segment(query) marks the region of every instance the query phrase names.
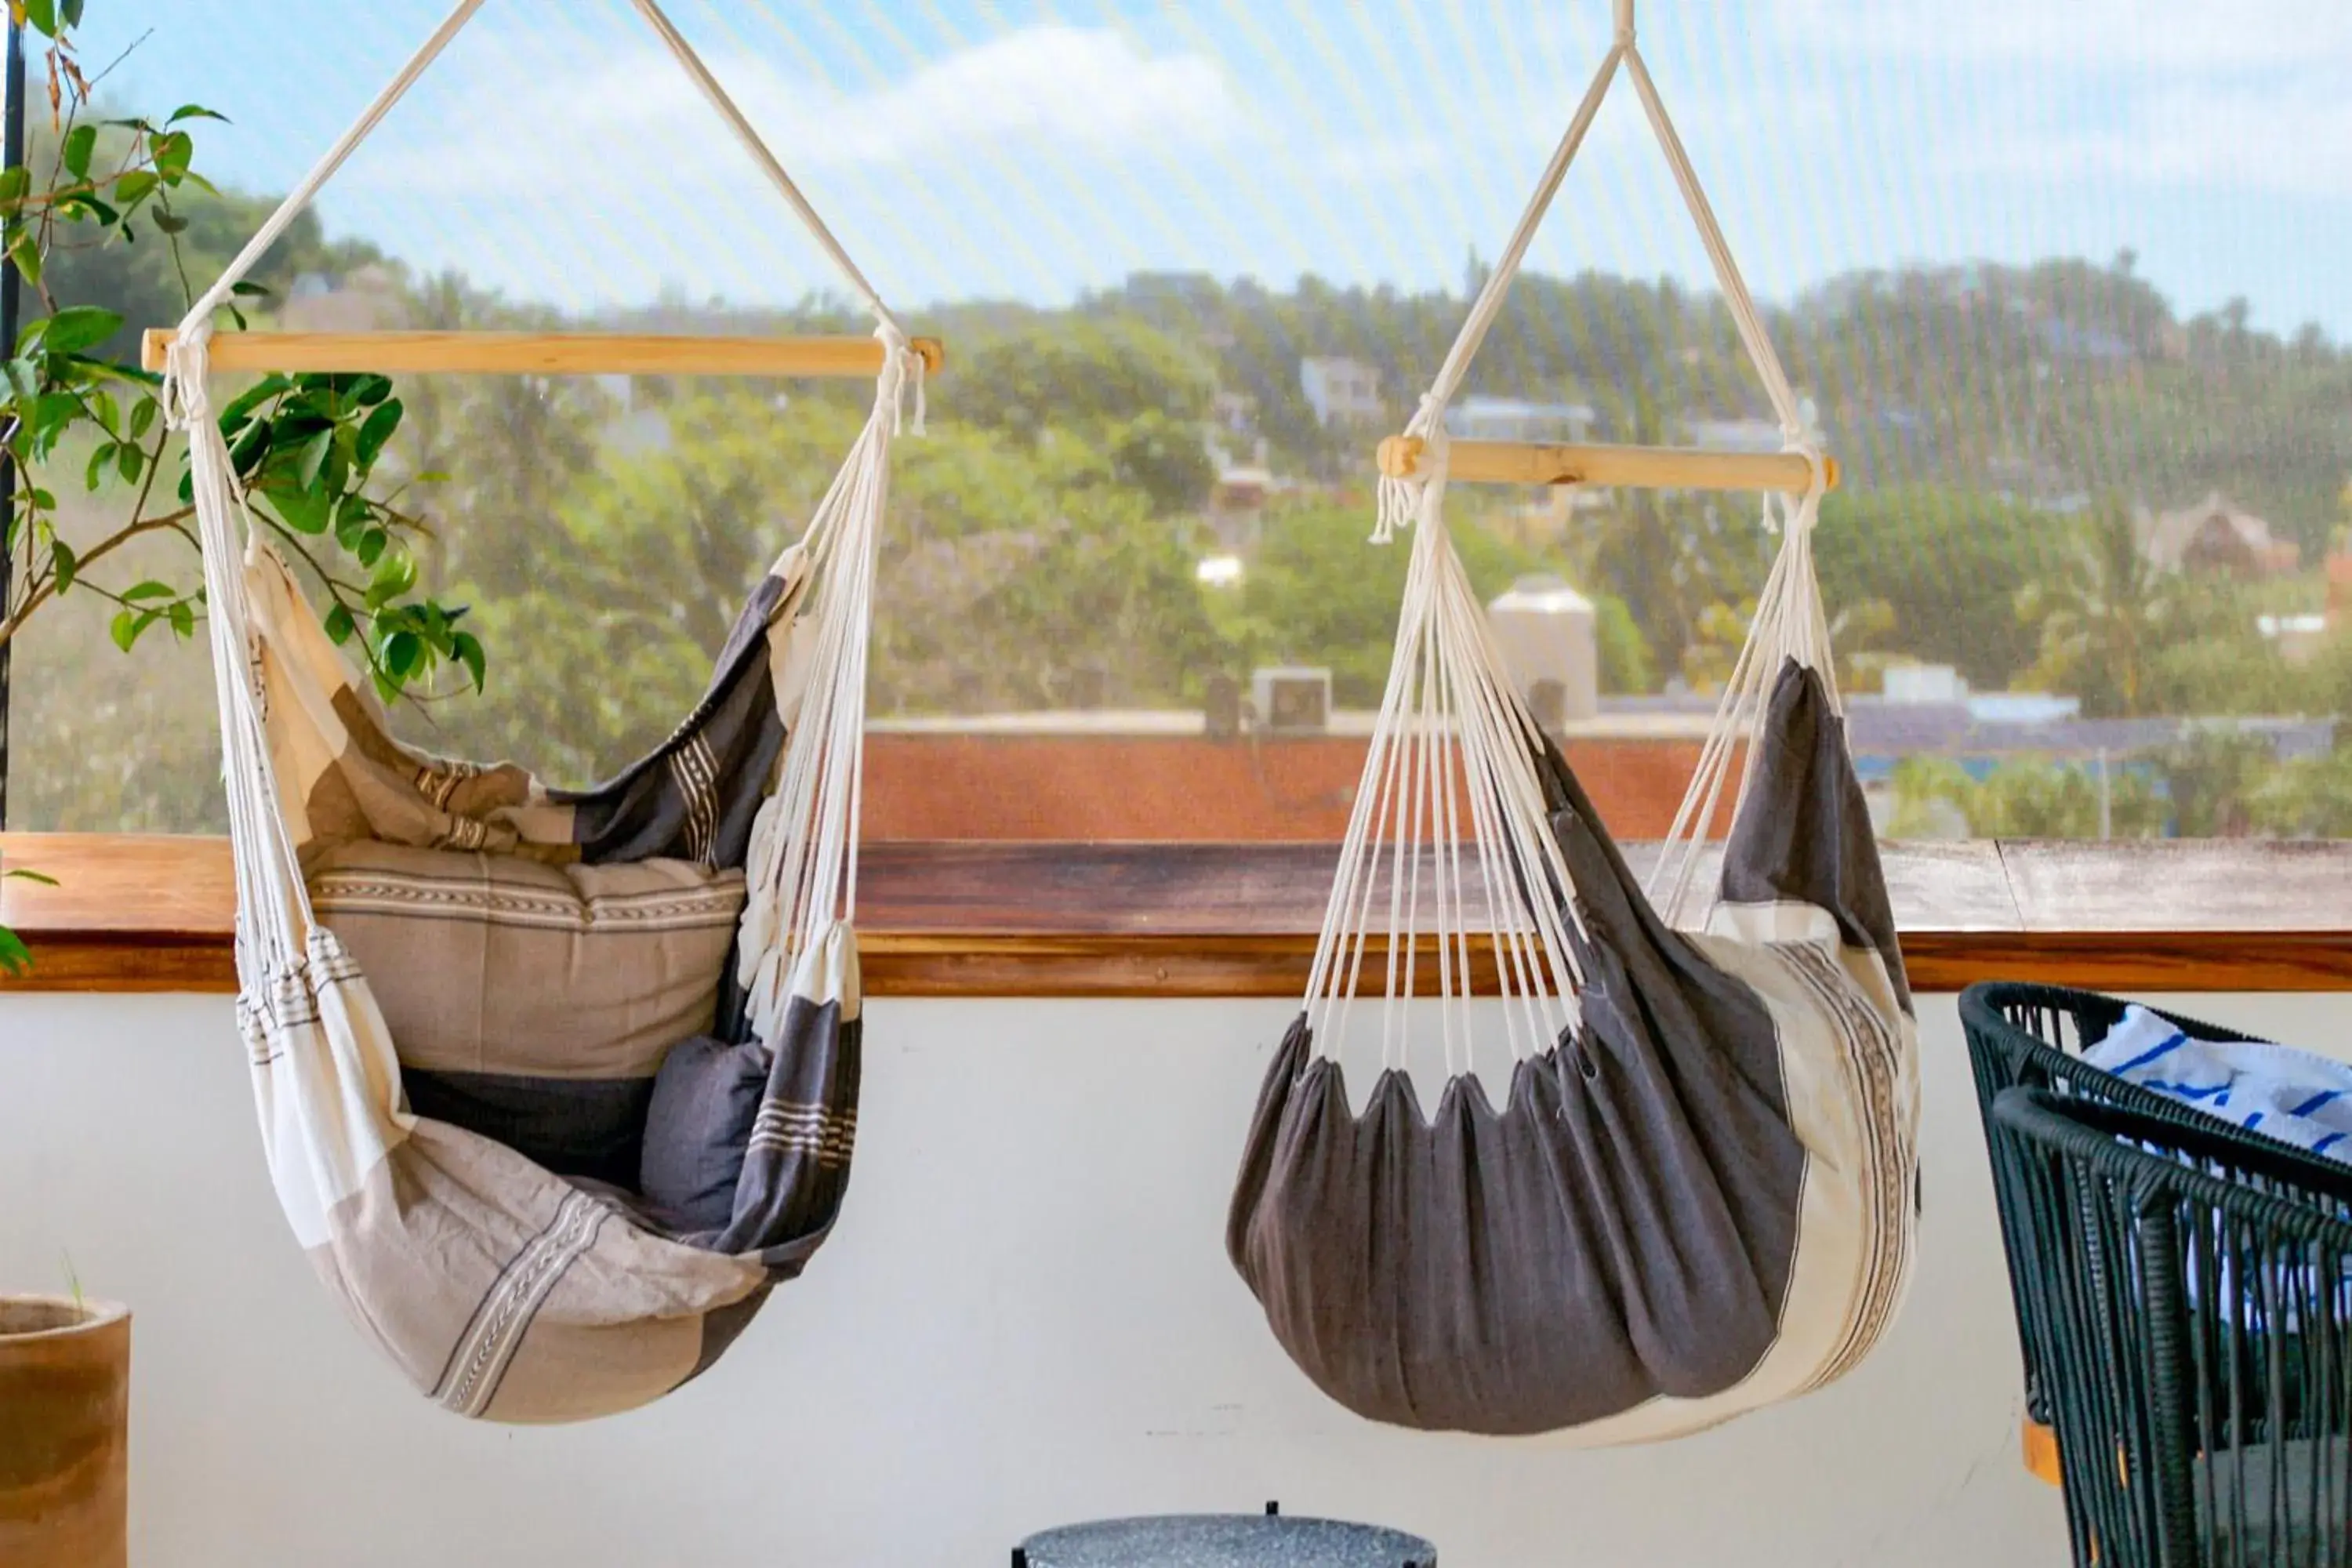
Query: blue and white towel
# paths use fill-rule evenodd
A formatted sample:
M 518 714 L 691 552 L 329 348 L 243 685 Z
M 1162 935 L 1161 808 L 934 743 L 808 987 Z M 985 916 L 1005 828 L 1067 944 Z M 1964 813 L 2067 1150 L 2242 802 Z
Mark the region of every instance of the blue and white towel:
M 2352 1066 L 2297 1049 L 2266 1043 L 2225 1043 L 2191 1038 L 2167 1019 L 2134 1005 L 2105 1039 L 2083 1053 L 2089 1063 L 2137 1085 L 2314 1153 L 2352 1164 Z

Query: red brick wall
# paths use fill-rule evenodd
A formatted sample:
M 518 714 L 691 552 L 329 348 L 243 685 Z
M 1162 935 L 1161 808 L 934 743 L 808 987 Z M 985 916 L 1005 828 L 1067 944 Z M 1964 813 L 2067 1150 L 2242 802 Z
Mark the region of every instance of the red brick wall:
M 869 839 L 1335 841 L 1343 836 L 1366 752 L 1362 739 L 1317 738 L 1219 742 L 1199 737 L 897 733 L 869 734 L 866 755 L 864 831 Z M 1616 837 L 1632 840 L 1664 837 L 1699 757 L 1698 742 L 1626 740 L 1571 742 L 1565 753 Z

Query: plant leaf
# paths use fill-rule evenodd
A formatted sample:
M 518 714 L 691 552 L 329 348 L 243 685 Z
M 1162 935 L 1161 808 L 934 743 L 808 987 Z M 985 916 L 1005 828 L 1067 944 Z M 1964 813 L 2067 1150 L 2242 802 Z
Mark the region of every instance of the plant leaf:
M 118 612 L 112 618 L 110 626 L 110 637 L 118 648 L 126 653 L 131 650 L 139 632 L 140 626 L 133 611 L 126 608 Z
M 270 425 L 265 421 L 257 421 L 238 434 L 229 450 L 233 468 L 241 477 L 246 476 L 267 452 L 272 432 Z M 183 500 L 192 499 L 184 489 Z
M 37 452 L 45 452 L 72 422 L 80 411 L 80 404 L 70 393 L 47 391 L 36 399 L 27 422 Z
M 145 455 L 142 448 L 133 444 L 124 443 L 120 446 L 117 459 L 118 471 L 126 482 L 137 483 L 142 471 Z
M 84 0 L 60 0 L 59 6 L 60 16 L 64 26 L 70 27 L 79 26 L 83 16 Z
M 361 427 L 357 440 L 355 455 L 356 465 L 362 471 L 371 468 L 385 445 L 399 426 L 404 411 L 402 402 L 395 397 L 374 405 Z
M 339 647 L 348 641 L 355 627 L 351 610 L 340 602 L 335 604 L 323 618 L 323 626 L 331 640 Z
M 94 448 L 86 471 L 86 489 L 94 492 L 99 489 L 106 468 L 113 461 L 118 444 L 109 441 L 99 443 Z
M 133 205 L 152 193 L 162 184 L 160 176 L 150 169 L 126 172 L 114 182 L 114 193 L 117 200 L 128 206 Z
M 17 879 L 49 887 L 59 887 L 58 879 L 33 869 L 21 868 L 9 869 L 0 873 L 0 879 Z
M 16 0 L 17 8 L 23 19 L 45 35 L 54 37 L 58 30 L 57 14 L 54 0 Z
M 175 596 L 175 590 L 162 582 L 151 579 L 144 580 L 127 590 L 120 596 L 126 601 L 133 601 L 144 598 L 170 598 Z
M 82 124 L 75 127 L 66 137 L 61 151 L 61 157 L 65 167 L 79 180 L 87 179 L 97 138 L 97 128 L 93 125 Z
M 9 248 L 9 254 L 16 262 L 20 275 L 27 285 L 37 288 L 40 282 L 43 258 L 37 236 L 32 230 L 26 229 L 19 234 Z
M 123 325 L 123 318 L 115 311 L 94 306 L 69 306 L 57 311 L 49 320 L 42 340 L 45 349 L 53 353 L 71 353 L 106 341 Z
M 365 597 L 371 608 L 379 607 L 407 592 L 415 585 L 416 572 L 415 561 L 404 551 L 388 550 L 376 564 Z
M 177 184 L 187 173 L 193 154 L 193 140 L 186 132 L 173 131 L 153 140 L 151 152 L 155 169 L 167 184 Z
M 5 926 L 0 926 L 0 971 L 12 975 L 21 975 L 32 967 L 31 953 L 20 938 Z
M 183 640 L 187 640 L 193 636 L 194 622 L 193 608 L 186 601 L 174 601 L 167 608 L 168 618 L 176 637 Z
M 185 232 L 189 226 L 189 220 L 180 216 L 159 208 L 152 216 L 152 220 L 159 230 L 167 235 L 176 235 Z
M 232 434 L 256 406 L 291 387 L 292 384 L 283 374 L 274 373 L 266 376 L 233 399 L 225 406 L 219 417 L 224 436 Z
M 232 285 L 231 293 L 236 296 L 253 298 L 268 298 L 274 292 L 268 286 L 246 279 L 241 279 Z
M 129 434 L 132 439 L 142 438 L 159 412 L 159 405 L 151 397 L 144 397 L 133 407 L 130 419 Z
M 319 492 L 295 490 L 281 484 L 264 487 L 262 492 L 289 528 L 299 532 L 314 535 L 325 532 L 331 519 L 327 498 Z
M 174 124 L 185 120 L 206 120 L 228 123 L 227 117 L 199 104 L 191 102 L 183 105 L 174 110 L 165 121 L 166 125 Z
M 58 200 L 58 210 L 62 215 L 78 219 L 85 216 L 96 218 L 103 226 L 120 222 L 121 213 L 93 194 L 78 192 Z
M 468 670 L 478 694 L 484 690 L 486 660 L 483 647 L 471 633 L 457 632 L 452 640 L 453 657 Z
M 64 541 L 52 538 L 50 545 L 52 563 L 55 574 L 56 591 L 60 596 L 68 592 L 72 585 L 79 563 L 76 554 Z
M 424 646 L 413 632 L 403 630 L 394 633 L 385 640 L 381 658 L 386 670 L 394 679 L 405 681 L 423 658 Z
M 297 477 L 299 488 L 307 491 L 316 485 L 332 447 L 334 431 L 330 427 L 317 432 L 300 448 L 297 463 Z

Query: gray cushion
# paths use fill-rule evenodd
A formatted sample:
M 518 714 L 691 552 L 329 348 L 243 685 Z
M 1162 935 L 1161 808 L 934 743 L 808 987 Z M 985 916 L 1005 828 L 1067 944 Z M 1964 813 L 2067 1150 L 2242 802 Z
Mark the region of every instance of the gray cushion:
M 771 1055 L 755 1041 L 732 1045 L 701 1036 L 675 1047 L 656 1073 L 646 1124 L 640 1168 L 640 1191 L 666 1225 L 682 1233 L 724 1228 L 732 1217 L 734 1197 L 753 1125 L 762 1102 L 772 1066 Z

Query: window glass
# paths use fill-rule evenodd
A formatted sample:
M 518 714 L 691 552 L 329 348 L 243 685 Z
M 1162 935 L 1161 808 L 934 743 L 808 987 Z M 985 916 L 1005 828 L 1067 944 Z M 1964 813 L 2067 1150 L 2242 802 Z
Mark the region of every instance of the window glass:
M 880 838 L 1300 839 L 1343 831 L 1389 656 L 1404 552 L 1370 546 L 1372 445 L 1413 409 L 1608 41 L 1607 3 L 1086 6 L 677 0 L 671 10 L 909 325 L 949 343 L 924 436 L 899 441 L 880 574 L 864 823 Z M 2335 743 L 2352 675 L 2352 364 L 2350 9 L 2326 1 L 1759 0 L 1643 6 L 1643 49 L 1843 485 L 1826 503 L 1818 550 L 1856 755 L 1890 837 L 2320 834 L 2352 831 L 2352 766 Z M 694 699 L 738 601 L 831 479 L 871 393 L 855 384 L 406 378 L 378 477 L 417 523 L 418 589 L 466 612 L 486 656 L 482 693 L 445 667 L 398 722 L 436 750 L 521 760 L 559 784 L 603 776 L 660 738 Z M 826 263 L 621 0 L 486 7 L 261 268 L 256 327 L 545 326 L 697 332 L 865 331 Z M 1534 701 L 1622 837 L 1667 827 L 1770 556 L 1754 497 L 1456 488 L 1448 500 L 1457 540 Z M 1450 416 L 1457 437 L 1775 448 L 1780 438 L 1628 84 L 1619 83 Z M 198 289 L 439 18 L 443 0 L 89 0 L 80 51 L 101 106 L 111 116 L 203 102 L 229 119 L 192 122 L 195 163 L 226 195 L 187 194 L 180 263 Z M 161 618 L 124 654 L 107 593 L 194 583 L 186 541 L 162 526 L 108 553 L 15 639 L 11 826 L 217 830 L 222 824 L 207 658 Z M 131 246 L 52 257 L 51 294 L 160 326 L 184 308 L 181 268 L 152 228 Z M 89 552 L 123 527 L 139 489 L 79 440 L 42 469 L 69 548 Z M 318 537 L 319 566 L 361 584 L 370 572 Z M 57 155 L 44 92 L 33 105 L 35 163 Z

